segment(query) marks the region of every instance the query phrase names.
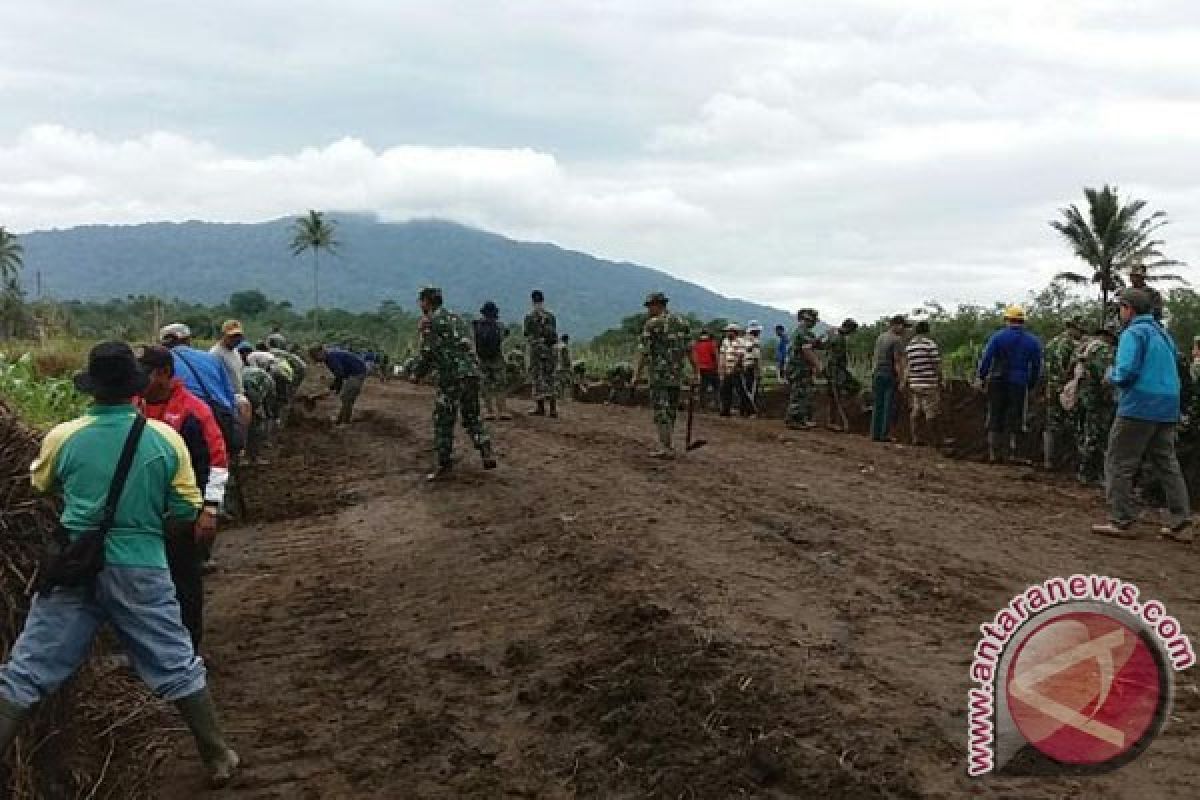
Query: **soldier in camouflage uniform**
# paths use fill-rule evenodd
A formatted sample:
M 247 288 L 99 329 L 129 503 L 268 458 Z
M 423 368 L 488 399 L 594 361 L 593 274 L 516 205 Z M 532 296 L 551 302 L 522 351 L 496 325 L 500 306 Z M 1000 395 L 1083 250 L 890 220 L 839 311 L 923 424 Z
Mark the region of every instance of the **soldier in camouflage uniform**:
M 243 390 L 252 410 L 252 415 L 246 443 L 246 458 L 254 466 L 264 466 L 268 463 L 261 457 L 261 451 L 266 446 L 269 433 L 270 411 L 276 400 L 276 388 L 273 380 L 267 371 L 252 364 L 248 359 L 254 351 L 249 342 L 243 342 L 239 345 L 238 350 L 243 360 Z
M 631 398 L 630 384 L 633 376 L 633 366 L 626 362 L 619 362 L 610 367 L 606 372 L 605 377 L 609 385 L 608 404 L 628 404 Z
M 1046 392 L 1045 396 L 1046 420 L 1043 435 L 1043 465 L 1046 470 L 1053 470 L 1056 465 L 1056 452 L 1060 452 L 1058 445 L 1073 437 L 1077 427 L 1077 414 L 1063 409 L 1059 396 L 1067 382 L 1071 379 L 1076 361 L 1076 356 L 1083 334 L 1083 322 L 1079 317 L 1073 317 L 1067 321 L 1065 330 L 1047 343 L 1044 349 Z
M 846 399 L 861 393 L 861 385 L 849 369 L 849 355 L 848 351 L 849 337 L 858 330 L 858 324 L 853 318 L 846 318 L 840 327 L 829 333 L 824 345 L 827 354 L 824 371 L 830 402 L 829 416 L 832 424 L 834 413 L 838 414 L 838 420 L 834 428 L 844 432 L 847 422 L 844 409 Z
M 633 369 L 632 385 L 636 385 L 641 375 L 643 366 L 648 364 L 650 391 L 660 446 L 652 454 L 652 458 L 674 458 L 673 433 L 678 411 L 685 361 L 691 365 L 693 380 L 699 374 L 692 354 L 690 326 L 684 317 L 667 312 L 668 299 L 661 291 L 649 294 L 645 302 L 649 316 L 642 332 L 637 360 Z
M 481 419 L 480 408 L 480 367 L 474 349 L 471 332 L 462 318 L 444 308 L 441 289 L 428 287 L 419 292 L 419 304 L 424 315 L 420 324 L 419 354 L 411 378 L 415 382 L 435 370 L 437 374 L 437 390 L 433 412 L 434 440 L 437 462 L 435 470 L 426 477 L 433 482 L 447 475 L 451 472 L 455 424 L 459 417 L 481 456 L 485 470 L 497 467 L 489 435 Z
M 1105 382 L 1106 373 L 1113 365 L 1118 334 L 1116 322 L 1096 330 L 1094 337 L 1080 346 L 1074 363 L 1081 367 L 1082 374 L 1078 386 L 1078 404 L 1080 416 L 1079 480 L 1086 485 L 1104 482 L 1103 472 L 1105 452 L 1116 409 L 1116 400 L 1112 387 Z
M 813 428 L 813 394 L 814 380 L 819 364 L 815 351 L 816 337 L 813 331 L 818 315 L 814 309 L 801 309 L 797 315 L 798 325 L 791 339 L 786 367 L 789 386 L 789 401 L 785 421 L 786 428 L 804 430 Z
M 531 295 L 533 308 L 524 320 L 523 333 L 527 343 L 529 358 L 529 372 L 536 407 L 528 413 L 537 416 L 545 416 L 548 402 L 550 417 L 557 417 L 557 408 L 555 346 L 558 342 L 557 328 L 555 315 L 544 307 L 544 294 L 539 290 L 534 290 Z

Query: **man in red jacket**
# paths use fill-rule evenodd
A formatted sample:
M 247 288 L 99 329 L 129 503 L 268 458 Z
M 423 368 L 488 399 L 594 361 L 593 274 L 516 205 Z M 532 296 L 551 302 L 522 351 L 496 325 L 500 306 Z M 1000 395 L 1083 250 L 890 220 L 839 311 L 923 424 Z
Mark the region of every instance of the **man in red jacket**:
M 164 422 L 179 433 L 189 451 L 197 483 L 204 497 L 204 505 L 193 530 L 182 529 L 168 533 L 166 544 L 168 563 L 175 585 L 183 621 L 191 636 L 194 647 L 198 653 L 203 633 L 203 592 L 202 569 L 205 553 L 215 537 L 218 511 L 223 501 L 228 475 L 229 460 L 222 432 L 210 408 L 185 388 L 182 381 L 174 375 L 174 362 L 169 350 L 158 345 L 144 348 L 139 360 L 150 375 L 150 381 L 137 404 L 147 418 Z
M 720 379 L 718 372 L 718 352 L 716 343 L 707 329 L 703 329 L 698 341 L 693 344 L 693 357 L 699 373 L 700 403 L 703 408 L 711 388 L 713 408 L 719 407 Z

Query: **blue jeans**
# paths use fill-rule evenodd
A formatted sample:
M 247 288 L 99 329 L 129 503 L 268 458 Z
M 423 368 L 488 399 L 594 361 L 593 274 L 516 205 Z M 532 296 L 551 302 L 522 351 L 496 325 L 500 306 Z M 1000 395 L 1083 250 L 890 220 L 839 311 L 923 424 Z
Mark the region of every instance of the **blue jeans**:
M 202 660 L 195 654 L 187 631 L 183 625 L 170 573 L 167 569 L 106 566 L 91 588 L 59 589 L 35 595 L 22 631 L 11 651 L 9 661 L 0 668 L 0 697 L 21 708 L 28 709 L 55 690 L 73 674 L 86 659 L 99 626 L 106 621 L 111 623 L 140 678 L 159 696 L 172 702 L 206 689 L 206 671 Z
M 877 441 L 886 441 L 889 437 L 895 415 L 896 378 L 891 374 L 876 374 L 873 379 L 872 431 L 872 440 Z

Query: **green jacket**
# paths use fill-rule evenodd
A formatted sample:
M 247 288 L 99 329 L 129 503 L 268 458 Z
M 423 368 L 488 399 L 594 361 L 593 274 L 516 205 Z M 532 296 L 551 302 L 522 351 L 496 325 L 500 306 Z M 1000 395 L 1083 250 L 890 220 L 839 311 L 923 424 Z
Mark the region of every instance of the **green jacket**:
M 413 373 L 421 379 L 432 371 L 437 371 L 439 385 L 451 386 L 465 379 L 481 377 L 480 366 L 473 347 L 473 335 L 462 318 L 444 308 L 439 308 L 422 319 L 419 329 L 420 333 L 419 351 Z
M 115 521 L 106 540 L 106 563 L 118 566 L 166 569 L 166 563 L 163 516 L 181 520 L 192 520 L 201 509 L 202 501 L 188 451 L 181 437 L 168 424 L 149 419 L 141 438 L 118 506 Z M 118 458 L 137 412 L 132 405 L 91 406 L 83 416 L 55 427 L 44 437 L 39 454 L 30 467 L 33 487 L 42 492 L 62 492 L 64 505 L 60 523 L 75 537 L 99 524 Z

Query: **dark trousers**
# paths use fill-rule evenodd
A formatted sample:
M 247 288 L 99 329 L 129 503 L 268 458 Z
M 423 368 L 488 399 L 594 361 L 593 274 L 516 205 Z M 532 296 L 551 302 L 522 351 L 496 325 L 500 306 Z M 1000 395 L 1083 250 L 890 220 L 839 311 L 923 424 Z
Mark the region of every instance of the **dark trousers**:
M 742 398 L 742 375 L 735 373 L 726 375 L 721 380 L 721 416 L 728 416 L 733 409 L 733 397 Z
M 1177 425 L 1170 423 L 1162 423 L 1118 417 L 1111 427 L 1105 459 L 1106 492 L 1112 519 L 1119 524 L 1128 524 L 1137 518 L 1137 509 L 1133 499 L 1133 481 L 1143 460 L 1161 482 L 1167 501 L 1170 525 L 1175 526 L 1184 523 L 1190 516 L 1188 491 L 1176 454 Z
M 701 407 L 705 407 L 711 402 L 712 408 L 721 408 L 721 380 L 719 376 L 716 372 L 700 372 L 700 392 L 699 399 Z
M 987 387 L 988 407 L 987 429 L 989 433 L 1002 434 L 1020 434 L 1026 432 L 1027 388 L 1024 384 L 1015 384 L 1000 380 L 990 380 Z
M 203 635 L 203 611 L 204 601 L 202 567 L 204 556 L 203 549 L 196 542 L 192 531 L 188 525 L 186 529 L 168 531 L 165 541 L 168 564 L 174 585 L 183 623 L 191 638 L 194 650 L 198 653 Z
M 742 375 L 740 404 L 741 402 L 741 415 L 748 416 L 758 413 L 757 402 L 757 387 L 759 378 L 757 369 L 744 369 Z
M 890 373 L 885 374 L 876 374 L 873 379 L 872 428 L 872 440 L 877 441 L 887 441 L 890 437 L 896 414 L 896 376 Z

